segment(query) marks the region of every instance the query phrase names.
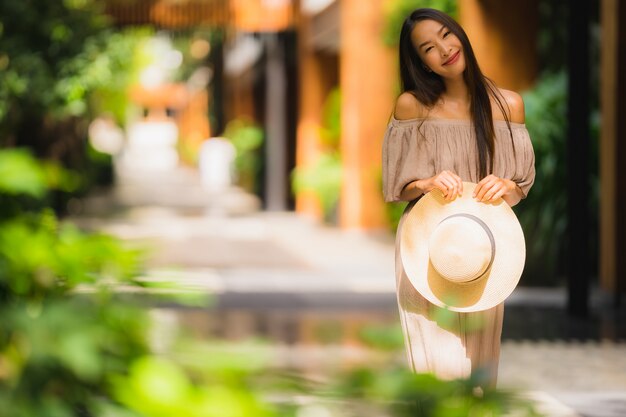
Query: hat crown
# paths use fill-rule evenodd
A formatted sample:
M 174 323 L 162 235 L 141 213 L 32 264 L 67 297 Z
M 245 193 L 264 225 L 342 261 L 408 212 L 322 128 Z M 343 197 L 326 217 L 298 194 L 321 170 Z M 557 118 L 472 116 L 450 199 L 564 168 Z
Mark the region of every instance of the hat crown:
M 469 214 L 456 214 L 446 218 L 439 223 L 431 234 L 428 245 L 430 262 L 442 277 L 454 283 L 465 283 L 478 279 L 487 271 L 493 260 L 495 253 L 495 241 L 487 225 L 481 219 Z

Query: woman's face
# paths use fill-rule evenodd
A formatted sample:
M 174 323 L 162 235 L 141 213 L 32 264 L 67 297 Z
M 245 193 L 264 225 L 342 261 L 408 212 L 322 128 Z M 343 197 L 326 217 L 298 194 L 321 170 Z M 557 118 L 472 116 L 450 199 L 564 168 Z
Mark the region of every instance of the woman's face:
M 426 19 L 418 22 L 413 29 L 411 36 L 412 42 L 421 60 L 428 68 L 444 78 L 453 78 L 463 73 L 466 66 L 461 42 L 458 37 L 451 32 L 448 27 L 434 20 Z

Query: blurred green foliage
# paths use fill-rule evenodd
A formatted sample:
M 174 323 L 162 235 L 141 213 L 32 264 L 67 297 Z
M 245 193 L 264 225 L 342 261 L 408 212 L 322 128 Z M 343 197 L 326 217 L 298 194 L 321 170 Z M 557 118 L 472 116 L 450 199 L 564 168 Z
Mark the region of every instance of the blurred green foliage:
M 215 47 L 215 43 L 223 41 L 222 27 L 201 26 L 196 27 L 182 28 L 170 34 L 174 48 L 182 53 L 183 59 L 181 65 L 176 71 L 174 75 L 173 80 L 177 82 L 187 82 L 193 75 L 195 71 L 202 67 L 207 67 L 214 64 L 211 61 L 211 51 Z M 198 49 L 198 41 L 203 47 Z
M 0 6 L 0 52 L 3 64 L 3 82 L 0 86 L 0 118 L 3 138 L 12 133 L 7 128 L 15 127 L 27 117 L 47 115 L 57 120 L 73 116 L 86 116 L 89 111 L 91 94 L 95 92 L 112 99 L 101 108 L 118 116 L 118 122 L 124 123 L 123 114 L 126 88 L 137 76 L 138 58 L 134 51 L 137 44 L 151 32 L 146 29 L 115 31 L 102 11 L 103 3 L 95 0 L 69 1 L 54 0 L 46 2 L 26 1 L 14 1 L 2 2 Z
M 257 416 L 261 417 L 274 415 L 268 406 L 264 404 L 251 392 L 241 387 L 234 389 L 223 382 L 211 384 L 194 385 L 184 371 L 176 364 L 162 358 L 146 357 L 133 362 L 127 378 L 114 380 L 117 398 L 134 410 L 138 411 L 144 415 L 154 417 L 168 417 L 172 416 L 189 417 L 214 417 L 227 416 L 238 417 Z
M 277 416 L 275 409 L 259 398 L 257 391 L 248 385 L 248 377 L 264 369 L 265 361 L 262 356 L 244 357 L 229 349 L 219 349 L 219 345 L 186 347 L 186 353 L 175 362 L 152 354 L 148 342 L 153 327 L 141 305 L 125 302 L 114 292 L 122 285 L 141 288 L 149 285 L 137 279 L 141 270 L 143 251 L 125 247 L 117 239 L 101 234 L 85 234 L 69 223 L 60 223 L 50 209 L 45 209 L 44 198 L 49 187 L 58 185 L 55 178 L 27 151 L 20 149 L 0 150 L 1 168 L 10 169 L 0 183 L 0 195 L 3 201 L 12 201 L 19 210 L 3 212 L 0 218 L 0 349 L 0 416 L 21 417 L 149 416 Z M 23 204 L 25 196 L 40 204 Z
M 224 46 L 226 37 L 226 28 L 219 26 L 197 25 L 199 26 L 182 27 L 167 33 L 167 37 L 171 40 L 173 48 L 182 54 L 182 61 L 180 66 L 176 68 L 171 77 L 172 82 L 186 83 L 190 90 L 203 89 L 207 90 L 211 101 L 207 116 L 212 130 L 214 134 L 223 136 L 224 112 L 223 105 L 224 86 L 220 74 L 222 62 L 224 55 Z M 254 188 L 253 192 L 260 193 L 259 185 L 252 185 L 246 178 L 244 186 Z M 197 152 L 197 148 L 185 150 L 190 152 L 186 160 L 193 161 L 197 159 L 192 152 Z
M 58 211 L 63 211 L 69 193 L 84 193 L 95 184 L 106 184 L 112 180 L 110 157 L 96 153 L 87 144 L 87 128 L 91 118 L 103 112 L 113 114 L 120 125 L 124 123 L 128 102 L 126 91 L 130 82 L 136 79 L 138 62 L 134 50 L 149 31 L 142 29 L 121 31 L 114 29 L 102 11 L 103 3 L 95 0 L 54 0 L 42 2 L 26 0 L 0 2 L 0 71 L 2 78 L 0 85 L 0 147 L 28 147 L 36 156 L 56 161 L 64 166 L 80 173 L 79 180 L 71 189 L 56 189 L 49 197 Z
M 535 417 L 540 416 L 530 402 L 509 391 L 497 390 L 483 386 L 486 374 L 477 372 L 468 378 L 448 381 L 441 380 L 430 374 L 416 374 L 402 366 L 391 366 L 379 371 L 366 367 L 354 369 L 336 377 L 336 384 L 331 391 L 330 397 L 354 400 L 346 406 L 363 408 L 357 413 L 347 414 L 364 416 L 387 415 L 402 417 L 489 417 L 506 416 Z M 482 393 L 475 389 L 480 386 Z
M 34 197 L 42 197 L 46 191 L 45 172 L 38 162 L 34 160 L 28 152 L 22 149 L 12 149 L 0 152 L 0 191 L 5 194 L 14 195 L 25 194 Z
M 537 53 L 539 62 L 539 66 L 543 71 L 551 73 L 558 72 L 567 67 L 567 55 L 569 40 L 568 25 L 569 11 L 570 3 L 566 0 L 538 0 L 537 9 L 539 21 L 539 29 L 537 33 Z M 590 9 L 595 9 L 595 7 L 590 7 Z
M 340 197 L 342 174 L 342 165 L 340 153 L 336 151 L 334 152 L 321 153 L 316 161 L 312 166 L 304 168 L 296 168 L 292 174 L 292 183 L 294 192 L 298 193 L 307 190 L 312 191 L 317 197 L 321 204 L 325 222 L 330 223 L 334 223 L 337 206 Z
M 527 259 L 525 270 L 525 280 L 531 279 L 540 282 L 547 280 L 554 282 L 556 276 L 558 261 L 562 247 L 567 221 L 565 214 L 567 210 L 566 179 L 566 146 L 567 77 L 563 71 L 540 79 L 533 88 L 523 94 L 526 112 L 526 124 L 532 139 L 535 156 L 536 180 L 528 196 L 515 208 L 526 235 Z
M 397 230 L 398 225 L 403 213 L 407 206 L 409 202 L 391 202 L 385 204 L 385 211 L 387 218 L 390 230 L 395 233 Z M 382 189 L 382 178 L 380 181 L 380 189 Z
M 399 350 L 404 349 L 404 337 L 399 322 L 396 326 L 380 325 L 369 325 L 362 328 L 359 333 L 359 338 L 366 346 L 377 349 L 387 351 Z
M 0 201 L 4 202 L 0 217 L 0 314 L 3 318 L 0 324 L 0 415 L 17 417 L 94 415 L 93 410 L 105 402 L 113 403 L 108 388 L 107 374 L 125 371 L 133 359 L 146 352 L 145 317 L 137 308 L 112 303 L 112 286 L 123 283 L 141 285 L 133 279 L 139 273 L 141 252 L 123 247 L 117 240 L 105 235 L 81 233 L 74 225 L 59 222 L 53 212 L 44 206 L 48 187 L 71 187 L 72 175 L 58 167 L 51 169 L 38 162 L 29 152 L 21 149 L 0 150 L 0 168 L 4 174 L 0 183 Z
M 414 10 L 425 7 L 437 9 L 446 13 L 457 20 L 458 10 L 457 0 L 387 0 L 385 4 L 385 22 L 382 34 L 382 39 L 385 45 L 392 46 L 397 46 L 399 41 L 401 28 L 404 21 Z
M 527 260 L 524 275 L 524 282 L 528 284 L 555 285 L 560 284 L 560 277 L 563 271 L 566 246 L 567 208 L 567 162 L 566 158 L 567 134 L 567 76 L 565 71 L 543 74 L 532 89 L 523 93 L 526 111 L 526 124 L 533 143 L 536 161 L 536 177 L 535 182 L 527 198 L 514 208 L 519 218 L 525 233 L 527 249 Z M 592 147 L 589 151 L 590 165 L 592 169 L 590 184 L 581 185 L 581 199 L 573 204 L 588 204 L 593 217 L 597 216 L 597 169 L 593 168 L 597 159 L 597 142 L 599 127 L 598 109 L 592 109 L 591 126 L 591 139 Z M 589 256 L 598 257 L 593 251 Z
M 74 191 L 80 182 L 80 178 L 74 173 L 63 168 L 57 163 L 50 161 L 40 162 L 34 159 L 27 150 L 12 148 L 0 152 L 0 218 L 4 218 L 16 216 L 26 209 L 43 209 L 49 199 L 47 189 L 51 188 L 68 192 Z
M 252 341 L 243 341 L 235 346 L 231 343 L 223 343 L 215 340 L 199 342 L 191 339 L 180 338 L 167 356 L 146 356 L 135 361 L 126 375 L 113 375 L 111 379 L 117 398 L 131 409 L 137 411 L 142 415 L 153 417 L 179 416 L 184 417 L 214 417 L 229 416 L 236 417 L 285 415 L 269 402 L 261 398 L 261 394 L 277 389 L 276 378 L 272 381 L 267 377 L 269 365 L 264 344 Z
M 320 128 L 320 138 L 325 146 L 332 149 L 338 149 L 340 144 L 341 132 L 341 96 L 340 89 L 337 87 L 331 90 L 326 97 L 322 111 L 322 124 Z
M 126 126 L 128 114 L 132 108 L 129 97 L 128 88 L 139 81 L 139 71 L 150 64 L 151 58 L 142 52 L 147 41 L 153 35 L 153 30 L 147 27 L 133 27 L 120 30 L 109 29 L 87 45 L 85 53 L 76 62 L 77 67 L 76 72 L 82 72 L 83 85 L 92 87 L 86 90 L 85 98 L 89 115 L 111 114 L 119 126 Z
M 47 2 L 25 1 L 7 1 L 0 4 L 0 13 L 3 30 L 0 45 L 5 66 L 3 73 L 3 82 L 0 88 L 0 118 L 5 121 L 2 127 L 6 129 L 6 120 L 15 124 L 24 113 L 40 113 L 49 111 L 56 117 L 84 114 L 87 105 L 82 100 L 89 86 L 82 85 L 84 81 L 98 81 L 92 77 L 86 77 L 92 70 L 84 71 L 83 65 L 88 64 L 84 58 L 95 36 L 105 29 L 107 24 L 96 2 L 86 1 L 76 4 L 71 2 L 51 1 Z
M 311 191 L 318 199 L 321 205 L 324 221 L 328 223 L 336 223 L 336 213 L 340 198 L 343 172 L 341 154 L 339 149 L 341 133 L 341 94 L 338 86 L 330 91 L 325 100 L 322 112 L 322 121 L 319 131 L 322 149 L 316 161 L 310 166 L 293 169 L 291 176 L 293 193 L 299 193 L 305 191 Z
M 237 176 L 237 182 L 245 189 L 258 195 L 261 193 L 261 171 L 263 163 L 263 156 L 261 152 L 261 148 L 263 144 L 264 138 L 263 130 L 257 125 L 251 121 L 243 119 L 235 119 L 227 124 L 223 136 L 229 139 L 235 148 L 236 154 L 234 163 Z

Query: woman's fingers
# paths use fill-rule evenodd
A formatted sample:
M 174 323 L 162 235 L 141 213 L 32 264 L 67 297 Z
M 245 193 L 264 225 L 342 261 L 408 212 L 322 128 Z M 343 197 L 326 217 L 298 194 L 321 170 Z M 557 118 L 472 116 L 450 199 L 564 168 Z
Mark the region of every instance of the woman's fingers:
M 454 190 L 454 183 L 447 178 L 446 178 L 442 176 L 437 179 L 436 184 L 437 188 L 441 190 L 444 196 L 444 199 L 449 200 Z
M 450 171 L 446 170 L 437 175 L 434 182 L 435 187 L 441 190 L 444 196 L 444 199 L 448 201 L 454 200 L 457 196 L 462 194 L 463 186 L 462 179 L 457 175 Z
M 454 188 L 452 182 L 446 178 L 440 178 L 439 182 L 440 184 L 440 188 L 443 192 L 445 200 L 449 200 Z
M 507 188 L 503 187 L 495 193 L 491 198 L 490 201 L 493 202 L 497 200 L 502 197 L 505 193 Z
M 455 195 L 458 194 L 462 194 L 462 188 L 463 186 L 461 178 L 458 175 L 451 173 L 449 175 L 450 180 L 454 183 L 455 189 Z
M 484 185 L 491 179 L 491 175 L 489 175 L 478 182 L 474 190 L 472 197 L 475 198 L 477 197 L 478 193 L 482 191 Z
M 463 186 L 462 179 L 457 175 L 452 172 L 448 171 L 443 171 L 446 176 L 453 184 L 454 185 L 453 194 L 450 199 L 453 199 L 462 194 Z
M 484 202 L 492 201 L 493 197 L 499 192 L 501 188 L 499 185 L 499 183 L 495 183 L 485 194 L 482 200 Z
M 505 195 L 507 191 L 507 186 L 503 179 L 491 174 L 479 181 L 473 192 L 473 198 L 480 202 L 492 202 L 497 200 Z M 462 195 L 463 191 L 463 181 L 459 176 L 452 172 L 447 170 L 442 172 L 435 177 L 433 182 L 436 188 L 441 190 L 446 201 L 454 200 L 458 196 Z
M 489 198 L 498 190 L 491 190 L 497 183 L 498 179 L 494 177 L 490 178 L 486 178 L 479 183 L 475 190 L 475 198 L 481 202 L 486 200 L 485 197 L 489 192 Z
M 474 197 L 480 202 L 493 202 L 504 196 L 508 192 L 507 181 L 493 175 L 489 175 L 479 182 L 474 192 Z
M 458 192 L 461 196 L 462 195 L 463 189 L 463 182 L 460 176 L 459 176 L 455 174 L 451 174 L 453 175 L 458 187 Z

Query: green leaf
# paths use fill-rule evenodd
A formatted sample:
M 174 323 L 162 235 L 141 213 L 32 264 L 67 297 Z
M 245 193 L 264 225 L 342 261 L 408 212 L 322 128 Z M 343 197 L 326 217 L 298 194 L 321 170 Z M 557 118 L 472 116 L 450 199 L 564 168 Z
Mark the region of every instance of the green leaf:
M 23 149 L 10 149 L 0 151 L 0 192 L 16 195 L 19 194 L 24 194 L 39 198 L 45 194 L 47 186 L 44 172 L 40 165 L 35 158 L 31 156 L 29 152 Z

